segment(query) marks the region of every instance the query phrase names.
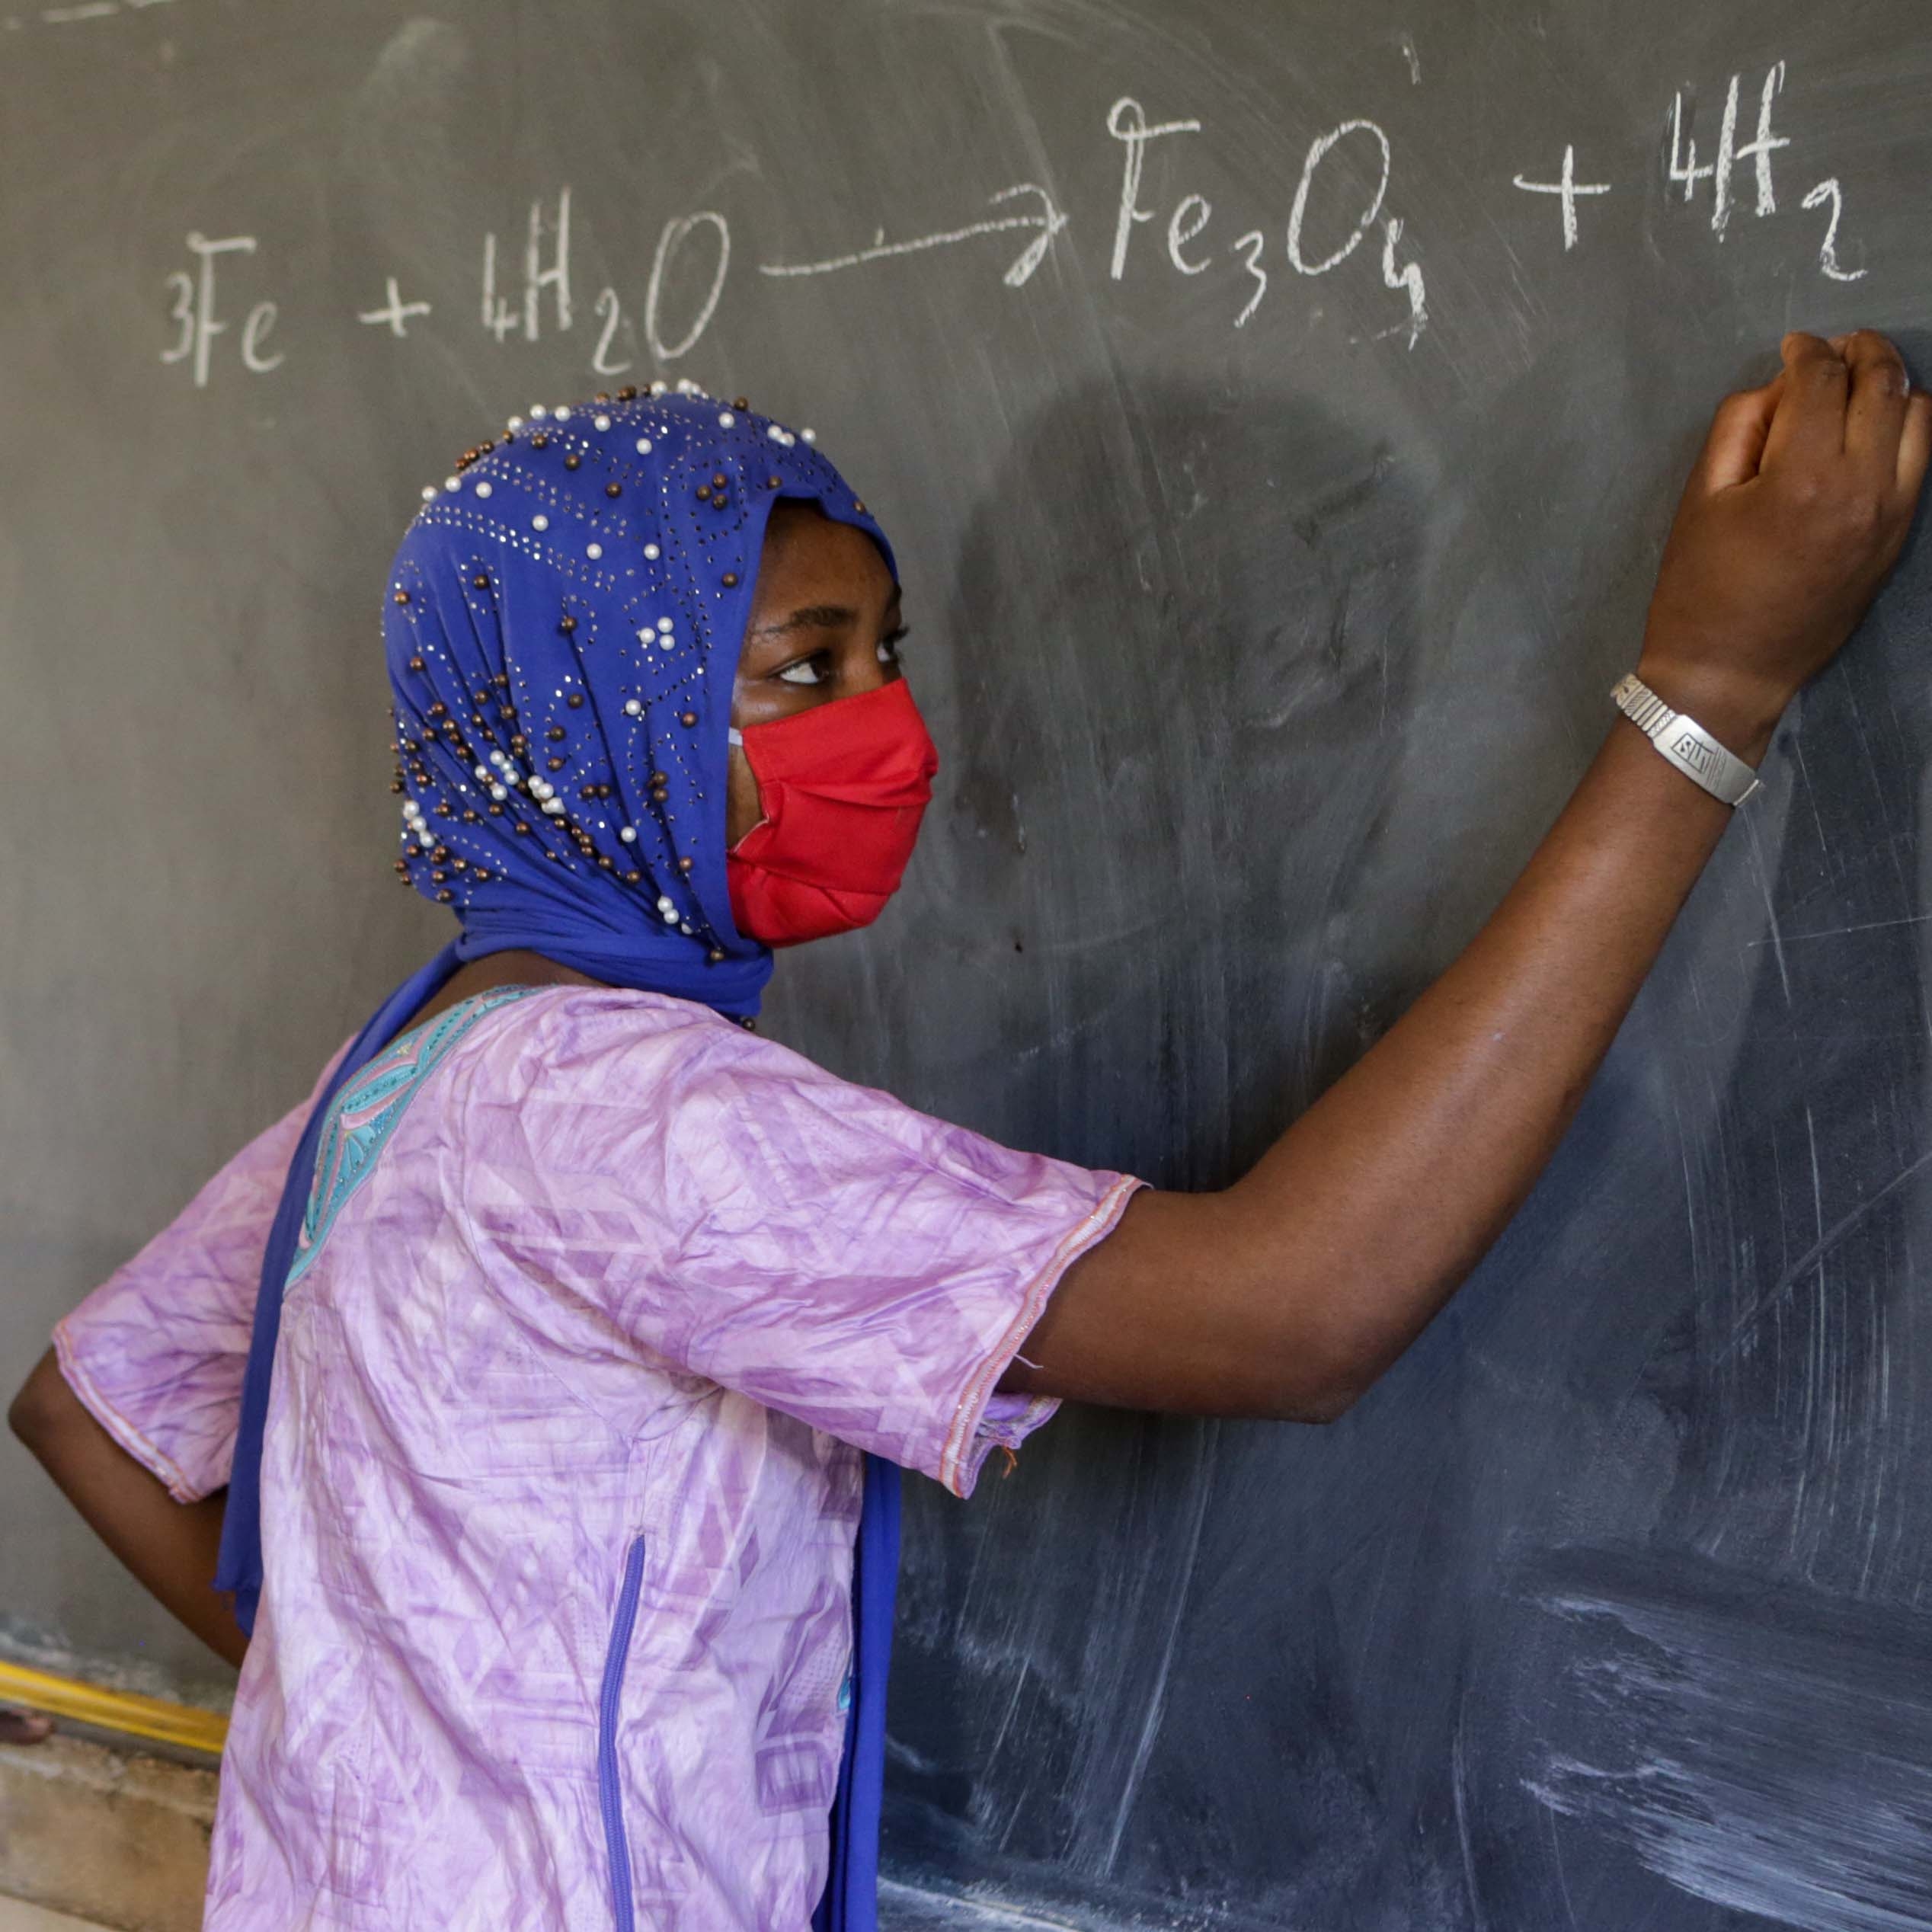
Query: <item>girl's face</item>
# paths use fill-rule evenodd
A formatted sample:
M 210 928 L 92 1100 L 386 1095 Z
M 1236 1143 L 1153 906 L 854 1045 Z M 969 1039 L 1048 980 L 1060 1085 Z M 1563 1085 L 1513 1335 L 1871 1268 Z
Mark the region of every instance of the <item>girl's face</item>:
M 740 731 L 875 689 L 901 677 L 897 646 L 905 634 L 900 592 L 875 543 L 863 531 L 825 517 L 815 504 L 787 501 L 775 505 L 764 541 L 753 602 L 734 683 L 731 723 Z M 760 822 L 762 814 L 757 784 L 741 747 L 733 744 L 729 753 L 727 811 L 727 843 L 734 846 Z

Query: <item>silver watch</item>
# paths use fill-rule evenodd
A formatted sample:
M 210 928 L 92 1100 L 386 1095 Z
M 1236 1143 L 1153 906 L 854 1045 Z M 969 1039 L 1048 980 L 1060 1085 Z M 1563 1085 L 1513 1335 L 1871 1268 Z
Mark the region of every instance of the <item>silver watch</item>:
M 1669 762 L 1712 795 L 1734 808 L 1757 790 L 1761 782 L 1753 768 L 1732 753 L 1695 721 L 1672 709 L 1633 673 L 1622 678 L 1611 693 L 1619 709 L 1649 738 L 1657 750 Z

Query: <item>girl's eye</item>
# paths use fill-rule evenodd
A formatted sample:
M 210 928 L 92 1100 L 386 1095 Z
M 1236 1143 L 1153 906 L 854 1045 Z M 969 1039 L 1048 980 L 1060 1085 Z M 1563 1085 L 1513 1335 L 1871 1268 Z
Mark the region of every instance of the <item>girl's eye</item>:
M 900 660 L 900 646 L 907 634 L 907 628 L 903 627 L 882 638 L 877 648 L 877 654 L 881 663 L 896 664 Z
M 790 664 L 776 674 L 779 680 L 799 686 L 815 686 L 826 681 L 822 653 Z

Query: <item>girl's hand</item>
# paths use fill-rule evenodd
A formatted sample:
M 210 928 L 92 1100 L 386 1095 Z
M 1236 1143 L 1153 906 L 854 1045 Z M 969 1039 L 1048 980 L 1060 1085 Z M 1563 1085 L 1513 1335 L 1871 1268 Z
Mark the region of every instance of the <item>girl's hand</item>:
M 1786 704 L 1839 650 L 1895 562 L 1909 528 L 1932 447 L 1932 395 L 1913 393 L 1899 353 L 1883 335 L 1863 330 L 1831 341 L 1799 333 L 1783 339 L 1783 371 L 1766 386 L 1732 395 L 1721 405 L 1675 516 L 1649 613 L 1638 675 L 1749 763 L 1758 763 Z

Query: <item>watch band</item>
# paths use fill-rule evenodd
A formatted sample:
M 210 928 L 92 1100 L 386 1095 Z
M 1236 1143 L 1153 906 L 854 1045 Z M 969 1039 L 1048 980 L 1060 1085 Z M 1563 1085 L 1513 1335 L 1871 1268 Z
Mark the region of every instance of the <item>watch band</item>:
M 1633 673 L 1623 677 L 1611 693 L 1621 712 L 1646 734 L 1661 755 L 1713 796 L 1734 808 L 1757 790 L 1761 782 L 1753 768 L 1732 753 L 1695 721 L 1672 709 Z

